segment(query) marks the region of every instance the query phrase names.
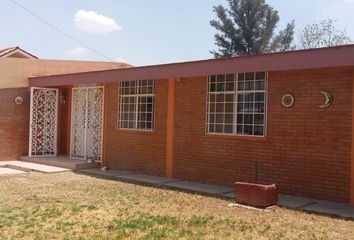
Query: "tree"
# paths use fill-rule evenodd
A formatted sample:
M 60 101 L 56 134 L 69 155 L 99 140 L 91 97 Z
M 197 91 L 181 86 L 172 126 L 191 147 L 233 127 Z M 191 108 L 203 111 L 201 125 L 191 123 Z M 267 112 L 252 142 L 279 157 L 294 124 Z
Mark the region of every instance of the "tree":
M 257 54 L 266 52 L 270 52 L 291 50 L 295 48 L 292 44 L 294 37 L 295 22 L 293 21 L 286 26 L 286 28 L 274 36 L 275 29 L 279 20 L 278 12 L 264 2 L 266 0 L 227 0 L 230 8 L 226 8 L 221 5 L 213 7 L 213 11 L 216 13 L 217 19 L 210 21 L 210 24 L 219 32 L 215 34 L 215 43 L 219 48 L 210 52 L 215 55 L 215 58 Z
M 307 25 L 301 33 L 300 38 L 301 47 L 304 49 L 313 48 L 327 47 L 347 44 L 352 43 L 351 39 L 347 34 L 345 30 L 338 30 L 335 25 L 337 21 L 331 19 L 327 19 L 319 22 L 320 23 L 315 23 Z

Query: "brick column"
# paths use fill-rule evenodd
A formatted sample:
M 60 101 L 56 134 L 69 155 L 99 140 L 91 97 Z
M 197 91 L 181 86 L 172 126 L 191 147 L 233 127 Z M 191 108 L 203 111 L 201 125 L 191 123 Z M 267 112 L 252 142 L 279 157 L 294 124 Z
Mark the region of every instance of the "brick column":
M 174 116 L 175 94 L 175 79 L 168 79 L 168 93 L 167 114 L 167 135 L 166 156 L 166 177 L 173 177 L 173 164 L 174 142 Z
M 352 127 L 351 125 L 352 131 L 352 142 L 351 159 L 351 163 L 350 176 L 351 176 L 350 201 L 351 205 L 353 205 L 354 207 L 354 72 L 353 74 L 353 80 L 352 85 L 353 83 L 352 98 Z
M 107 90 L 107 86 L 103 84 L 101 85 L 104 86 L 103 92 L 104 90 L 104 103 L 103 120 L 103 130 L 102 128 L 103 133 L 102 138 L 103 136 L 102 147 L 102 158 L 101 160 L 102 166 L 107 166 L 107 156 L 106 151 L 107 147 L 107 133 L 108 115 L 108 101 Z

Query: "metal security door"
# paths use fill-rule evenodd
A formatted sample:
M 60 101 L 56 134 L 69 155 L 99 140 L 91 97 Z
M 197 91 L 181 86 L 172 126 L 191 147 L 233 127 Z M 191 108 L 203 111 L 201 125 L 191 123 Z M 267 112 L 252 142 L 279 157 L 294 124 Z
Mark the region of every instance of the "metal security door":
M 57 156 L 57 129 L 58 107 L 58 89 L 42 88 L 35 88 L 31 88 L 30 113 L 30 122 L 29 145 L 29 156 L 44 157 L 53 156 Z
M 82 88 L 73 88 L 72 95 L 72 104 L 71 137 L 71 158 L 92 161 L 102 161 L 102 155 L 103 131 L 104 99 L 104 87 L 84 87 Z

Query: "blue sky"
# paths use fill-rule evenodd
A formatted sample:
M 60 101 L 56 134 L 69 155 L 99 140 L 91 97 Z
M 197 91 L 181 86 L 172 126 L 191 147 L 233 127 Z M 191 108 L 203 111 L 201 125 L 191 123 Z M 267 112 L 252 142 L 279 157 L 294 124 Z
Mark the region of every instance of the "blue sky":
M 209 25 L 209 21 L 215 17 L 211 7 L 218 4 L 226 4 L 227 0 L 90 0 L 63 0 L 59 1 L 39 0 L 15 0 L 20 4 L 27 8 L 66 33 L 100 52 L 114 60 L 121 60 L 134 65 L 145 65 L 192 60 L 211 58 L 209 51 L 215 47 L 213 37 L 215 30 Z M 0 48 L 11 46 L 19 46 L 41 58 L 56 59 L 107 60 L 102 57 L 88 50 L 47 26 L 17 6 L 10 0 L 1 0 L 0 28 L 2 33 L 0 39 Z M 281 28 L 293 18 L 296 22 L 297 35 L 306 24 L 328 18 L 337 19 L 339 28 L 346 29 L 349 35 L 354 39 L 354 0 L 267 0 L 269 4 L 279 11 L 280 17 L 279 27 Z

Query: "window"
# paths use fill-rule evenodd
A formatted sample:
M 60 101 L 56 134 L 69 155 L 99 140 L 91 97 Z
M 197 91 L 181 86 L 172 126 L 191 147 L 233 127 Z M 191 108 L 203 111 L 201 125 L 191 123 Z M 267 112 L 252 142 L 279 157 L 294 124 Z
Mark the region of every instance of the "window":
M 120 83 L 119 108 L 119 128 L 126 129 L 152 130 L 154 121 L 154 80 L 139 80 L 137 81 L 125 81 Z
M 266 95 L 267 73 L 263 72 L 259 72 L 257 73 L 246 73 L 218 75 L 209 76 L 208 81 L 207 119 L 206 129 L 207 133 L 216 134 L 222 134 L 246 136 L 265 136 L 266 106 Z

